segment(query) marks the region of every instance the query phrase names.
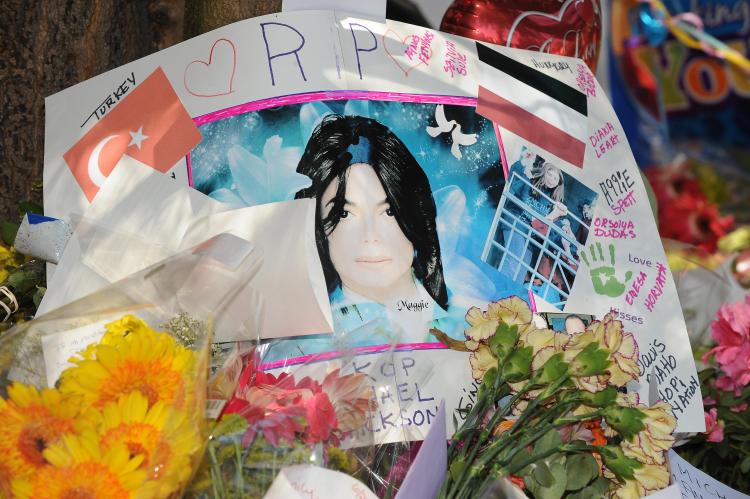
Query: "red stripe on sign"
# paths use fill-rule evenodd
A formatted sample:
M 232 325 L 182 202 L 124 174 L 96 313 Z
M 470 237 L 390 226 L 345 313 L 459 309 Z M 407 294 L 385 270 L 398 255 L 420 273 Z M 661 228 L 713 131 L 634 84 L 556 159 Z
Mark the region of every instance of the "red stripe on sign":
M 586 143 L 555 126 L 485 88 L 480 86 L 479 89 L 476 109 L 478 113 L 528 141 L 550 152 L 560 158 L 582 169 Z

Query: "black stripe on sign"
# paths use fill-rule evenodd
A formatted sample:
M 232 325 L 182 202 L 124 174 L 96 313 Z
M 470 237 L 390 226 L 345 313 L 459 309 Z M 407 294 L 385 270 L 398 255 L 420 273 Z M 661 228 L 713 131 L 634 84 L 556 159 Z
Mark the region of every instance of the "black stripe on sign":
M 554 78 L 522 63 L 512 59 L 482 44 L 477 42 L 477 52 L 480 61 L 534 88 L 573 109 L 583 115 L 587 117 L 587 99 L 585 94 Z

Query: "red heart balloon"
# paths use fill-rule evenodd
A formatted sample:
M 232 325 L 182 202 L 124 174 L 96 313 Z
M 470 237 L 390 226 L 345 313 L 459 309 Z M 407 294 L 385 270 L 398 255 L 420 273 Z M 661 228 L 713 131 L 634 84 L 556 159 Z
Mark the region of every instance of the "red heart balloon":
M 601 41 L 602 22 L 600 0 L 454 0 L 441 21 L 441 30 L 450 33 L 496 44 L 582 58 L 593 72 L 595 72 Z

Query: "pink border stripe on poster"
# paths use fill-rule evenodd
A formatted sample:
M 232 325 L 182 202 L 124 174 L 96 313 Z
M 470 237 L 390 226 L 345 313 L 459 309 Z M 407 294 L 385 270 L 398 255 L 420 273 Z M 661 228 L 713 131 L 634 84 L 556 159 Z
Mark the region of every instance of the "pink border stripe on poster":
M 352 351 L 358 355 L 364 355 L 380 353 L 393 350 L 398 352 L 403 351 L 423 350 L 448 349 L 444 344 L 437 342 L 432 343 L 408 343 L 392 345 L 388 344 L 353 348 Z M 292 365 L 330 360 L 341 356 L 339 352 L 327 352 L 318 354 L 311 354 L 293 358 L 266 363 L 259 366 L 262 371 L 280 368 Z

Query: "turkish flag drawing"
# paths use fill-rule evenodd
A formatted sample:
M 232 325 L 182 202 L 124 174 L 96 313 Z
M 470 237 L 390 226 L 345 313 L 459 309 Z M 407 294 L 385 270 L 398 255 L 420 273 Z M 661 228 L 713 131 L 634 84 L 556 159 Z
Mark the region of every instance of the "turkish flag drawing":
M 167 171 L 201 141 L 201 135 L 187 111 L 182 104 L 162 69 L 158 68 L 139 85 L 95 125 L 73 146 L 63 156 L 89 202 L 91 202 L 111 171 L 125 154 L 163 173 Z

